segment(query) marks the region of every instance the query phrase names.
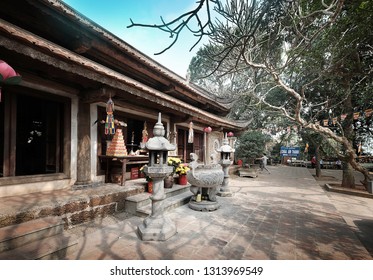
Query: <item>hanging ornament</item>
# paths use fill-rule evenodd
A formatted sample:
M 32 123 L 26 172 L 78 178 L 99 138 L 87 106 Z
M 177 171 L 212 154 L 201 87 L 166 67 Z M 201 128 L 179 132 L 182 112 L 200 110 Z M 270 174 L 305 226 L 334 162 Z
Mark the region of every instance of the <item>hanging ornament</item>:
M 193 143 L 194 139 L 194 133 L 193 126 L 193 122 L 190 122 L 189 125 L 189 130 L 188 139 L 188 143 Z
M 106 106 L 106 110 L 107 114 L 105 124 L 105 134 L 108 135 L 108 134 L 111 135 L 115 134 L 115 125 L 113 111 L 114 113 L 114 103 L 110 97 L 108 101 Z
M 19 74 L 15 72 L 15 71 L 12 67 L 2 60 L 0 60 L 0 103 L 1 101 L 1 85 L 4 84 L 10 84 L 15 85 L 20 83 L 22 78 Z
M 146 143 L 148 141 L 148 137 L 147 124 L 145 120 L 144 125 L 142 132 L 142 143 Z

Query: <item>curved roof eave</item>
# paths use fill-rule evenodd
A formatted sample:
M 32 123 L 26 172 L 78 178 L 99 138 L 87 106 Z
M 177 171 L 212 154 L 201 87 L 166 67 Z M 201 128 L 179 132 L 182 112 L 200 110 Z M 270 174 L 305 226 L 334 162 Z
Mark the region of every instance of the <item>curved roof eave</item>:
M 201 97 L 210 104 L 214 104 L 223 112 L 229 112 L 232 106 L 230 102 L 226 103 L 204 90 L 197 89 L 186 80 L 141 52 L 99 25 L 85 16 L 81 14 L 68 5 L 58 0 L 49 0 L 48 2 L 55 7 L 61 10 L 65 15 L 70 17 L 94 31 L 99 36 L 105 39 L 105 41 L 115 45 L 147 66 L 152 69 L 165 76 L 171 80 L 179 84 L 191 92 Z
M 203 123 L 210 125 L 219 126 L 229 129 L 236 130 L 241 130 L 245 128 L 245 124 L 223 118 L 203 110 L 161 92 L 98 63 L 35 35 L 8 23 L 0 19 L 0 30 L 7 32 L 10 39 L 3 39 L 3 46 L 12 51 L 27 55 L 50 66 L 75 75 L 87 78 L 116 89 L 128 92 L 130 94 L 156 103 L 162 106 L 167 106 L 184 114 L 188 114 L 198 119 Z

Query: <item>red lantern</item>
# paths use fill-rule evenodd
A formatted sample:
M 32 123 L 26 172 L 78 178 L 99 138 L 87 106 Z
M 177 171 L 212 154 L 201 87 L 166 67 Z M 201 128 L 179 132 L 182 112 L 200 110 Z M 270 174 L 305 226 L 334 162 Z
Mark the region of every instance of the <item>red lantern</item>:
M 204 127 L 204 132 L 209 133 L 213 130 L 212 129 L 211 127 L 206 127 L 205 129 Z
M 228 132 L 227 136 L 229 137 L 233 137 L 234 135 L 234 133 L 232 132 Z
M 12 85 L 18 84 L 21 80 L 21 76 L 17 73 L 15 71 L 12 67 L 2 60 L 0 60 L 0 103 L 1 101 L 1 84 L 14 84 Z

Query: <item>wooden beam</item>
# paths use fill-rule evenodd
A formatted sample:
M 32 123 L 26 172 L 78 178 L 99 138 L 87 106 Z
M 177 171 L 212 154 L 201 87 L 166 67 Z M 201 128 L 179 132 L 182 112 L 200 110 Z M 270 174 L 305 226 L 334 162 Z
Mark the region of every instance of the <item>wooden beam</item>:
M 82 102 L 87 103 L 106 102 L 110 97 L 113 98 L 115 97 L 116 93 L 114 89 L 112 88 L 106 87 L 102 87 L 102 88 L 90 90 L 87 90 L 82 93 Z
M 76 40 L 70 43 L 72 48 L 76 53 L 83 54 L 90 50 L 92 47 L 92 40 L 85 36 L 82 36 Z

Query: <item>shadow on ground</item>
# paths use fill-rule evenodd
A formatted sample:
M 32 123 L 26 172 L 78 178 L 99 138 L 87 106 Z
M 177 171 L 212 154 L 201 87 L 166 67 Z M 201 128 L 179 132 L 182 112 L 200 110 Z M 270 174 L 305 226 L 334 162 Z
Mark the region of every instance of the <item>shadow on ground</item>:
M 360 240 L 366 248 L 371 255 L 372 257 L 373 255 L 373 219 L 362 219 L 360 220 L 355 220 L 354 223 L 358 229 L 357 235 Z

